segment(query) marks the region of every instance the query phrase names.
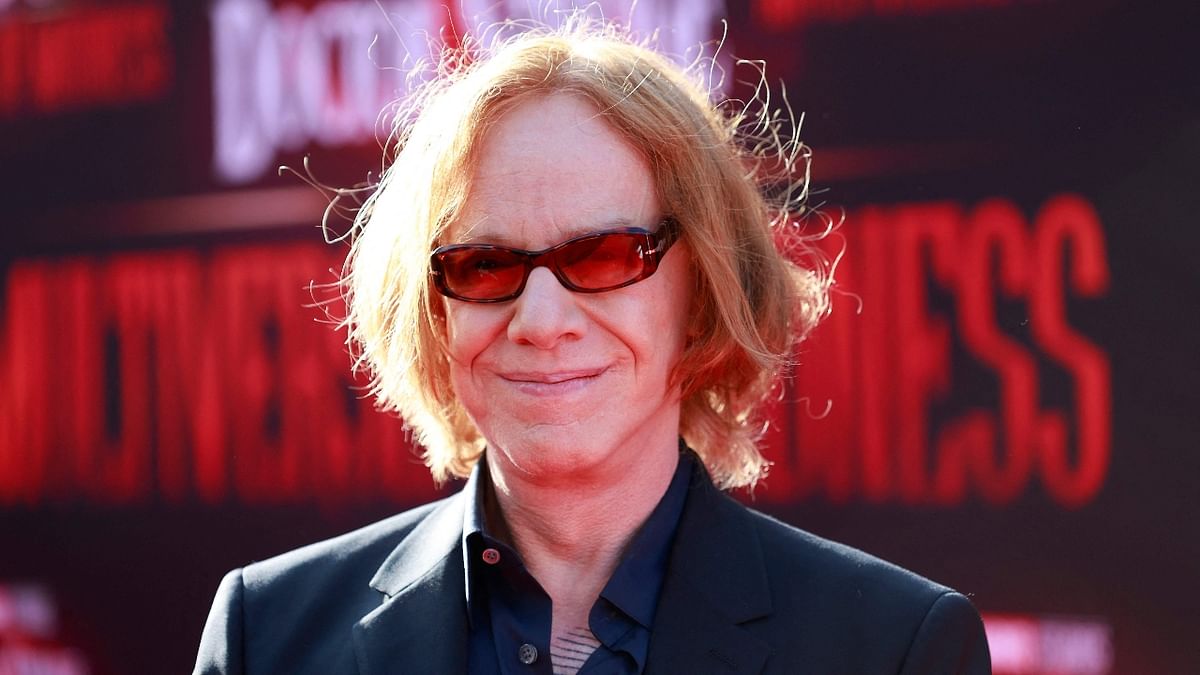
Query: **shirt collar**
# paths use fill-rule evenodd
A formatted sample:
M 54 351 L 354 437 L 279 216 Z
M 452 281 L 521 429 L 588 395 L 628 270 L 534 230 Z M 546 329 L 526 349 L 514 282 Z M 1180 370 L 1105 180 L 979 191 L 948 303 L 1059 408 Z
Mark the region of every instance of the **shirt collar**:
M 664 495 L 630 542 L 620 562 L 600 595 L 643 626 L 649 629 L 653 621 L 660 589 L 666 573 L 667 561 L 677 526 L 685 504 L 694 460 L 691 451 L 680 452 L 675 472 Z M 681 450 L 686 448 L 681 441 Z
M 482 580 L 476 574 L 472 573 L 474 560 L 485 547 L 482 543 L 486 541 L 485 493 L 489 481 L 485 459 L 481 456 L 474 467 L 463 489 L 463 493 L 467 500 L 463 521 L 462 550 L 465 579 L 466 604 L 471 625 L 476 625 L 478 618 L 477 613 L 480 609 L 478 602 L 473 603 L 473 598 L 483 598 Z
M 599 595 L 646 628 L 652 624 L 671 546 L 685 503 L 695 458 L 693 453 L 680 438 L 677 466 L 666 491 L 647 519 L 635 534 L 613 574 Z M 491 488 L 485 457 L 480 456 L 463 489 L 467 502 L 464 512 L 462 548 L 464 563 L 466 603 L 473 624 L 478 603 L 473 604 L 471 599 L 482 597 L 481 581 L 472 572 L 473 563 L 484 547 L 495 546 L 507 549 L 496 537 L 498 533 L 488 527 L 486 499 Z
M 476 533 L 485 533 L 486 523 L 484 511 L 484 497 L 483 490 L 488 481 L 485 458 L 481 456 L 471 472 L 463 489 L 463 493 L 468 498 L 464 514 L 463 540 L 464 545 L 470 535 Z

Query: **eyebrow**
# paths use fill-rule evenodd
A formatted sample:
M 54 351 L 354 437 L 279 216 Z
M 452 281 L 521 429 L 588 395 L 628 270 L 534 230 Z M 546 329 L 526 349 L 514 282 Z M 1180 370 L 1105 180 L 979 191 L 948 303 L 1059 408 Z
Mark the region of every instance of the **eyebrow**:
M 560 233 L 561 237 L 556 243 L 564 241 L 585 235 L 638 226 L 630 218 L 619 217 L 591 226 L 582 225 L 564 228 Z M 507 234 L 499 233 L 476 232 L 472 227 L 461 237 L 452 242 L 457 244 L 480 243 L 492 244 L 514 248 L 523 248 L 522 243 Z

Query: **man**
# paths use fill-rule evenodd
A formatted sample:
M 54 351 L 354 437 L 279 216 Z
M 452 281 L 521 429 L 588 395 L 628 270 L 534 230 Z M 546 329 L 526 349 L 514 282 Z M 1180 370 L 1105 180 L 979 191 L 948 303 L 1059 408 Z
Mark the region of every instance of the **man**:
M 347 268 L 348 327 L 383 404 L 401 413 L 415 431 L 435 478 L 468 477 L 462 493 L 349 534 L 232 572 L 222 583 L 201 643 L 197 673 L 984 673 L 990 670 L 982 624 L 964 596 L 863 553 L 813 536 L 741 506 L 718 489 L 752 484 L 766 468 L 755 444 L 754 412 L 792 350 L 826 310 L 827 277 L 789 262 L 774 244 L 788 238 L 787 203 L 768 205 L 751 154 L 737 141 L 738 120 L 722 113 L 684 73 L 659 56 L 603 29 L 572 27 L 517 37 L 432 84 L 400 131 L 398 156 L 363 211 Z

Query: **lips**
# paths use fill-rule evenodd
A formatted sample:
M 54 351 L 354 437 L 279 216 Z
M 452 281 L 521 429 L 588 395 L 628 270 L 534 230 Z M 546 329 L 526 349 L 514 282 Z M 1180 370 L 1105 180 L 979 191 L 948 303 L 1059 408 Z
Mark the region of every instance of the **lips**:
M 513 371 L 500 373 L 501 378 L 514 382 L 521 383 L 542 384 L 553 385 L 575 380 L 595 377 L 603 372 L 605 368 L 590 368 L 573 370 L 544 372 L 536 371 Z
M 604 373 L 607 368 L 587 368 L 583 369 L 544 371 L 510 371 L 498 373 L 500 377 L 518 391 L 531 396 L 561 396 L 576 393 L 584 390 Z

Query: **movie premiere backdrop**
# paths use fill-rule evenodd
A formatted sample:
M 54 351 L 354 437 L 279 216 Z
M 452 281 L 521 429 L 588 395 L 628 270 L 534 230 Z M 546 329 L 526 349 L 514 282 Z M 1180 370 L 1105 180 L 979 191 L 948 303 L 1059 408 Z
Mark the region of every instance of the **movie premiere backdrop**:
M 966 592 L 984 614 L 997 674 L 1200 673 L 1197 304 L 1200 125 L 1195 18 L 1184 5 L 1101 0 L 656 0 L 592 3 L 592 10 L 626 22 L 679 59 L 714 53 L 724 97 L 752 99 L 760 71 L 735 59 L 764 60 L 774 107 L 789 102 L 813 151 L 811 202 L 842 223 L 823 246 L 841 256 L 832 315 L 807 344 L 772 413 L 765 449 L 774 465 L 765 484 L 743 499 L 796 525 L 871 551 Z M 347 248 L 325 242 L 320 226 L 330 195 L 306 182 L 346 188 L 378 177 L 393 101 L 411 90 L 410 66 L 435 40 L 506 18 L 552 17 L 560 3 L 519 0 L 112 0 L 0 0 L 0 180 L 4 224 L 0 248 L 0 673 L 109 674 L 187 672 L 218 580 L 229 569 L 354 528 L 441 494 L 418 462 L 400 422 L 374 411 L 322 306 Z M 327 217 L 334 234 L 349 225 L 344 212 Z

